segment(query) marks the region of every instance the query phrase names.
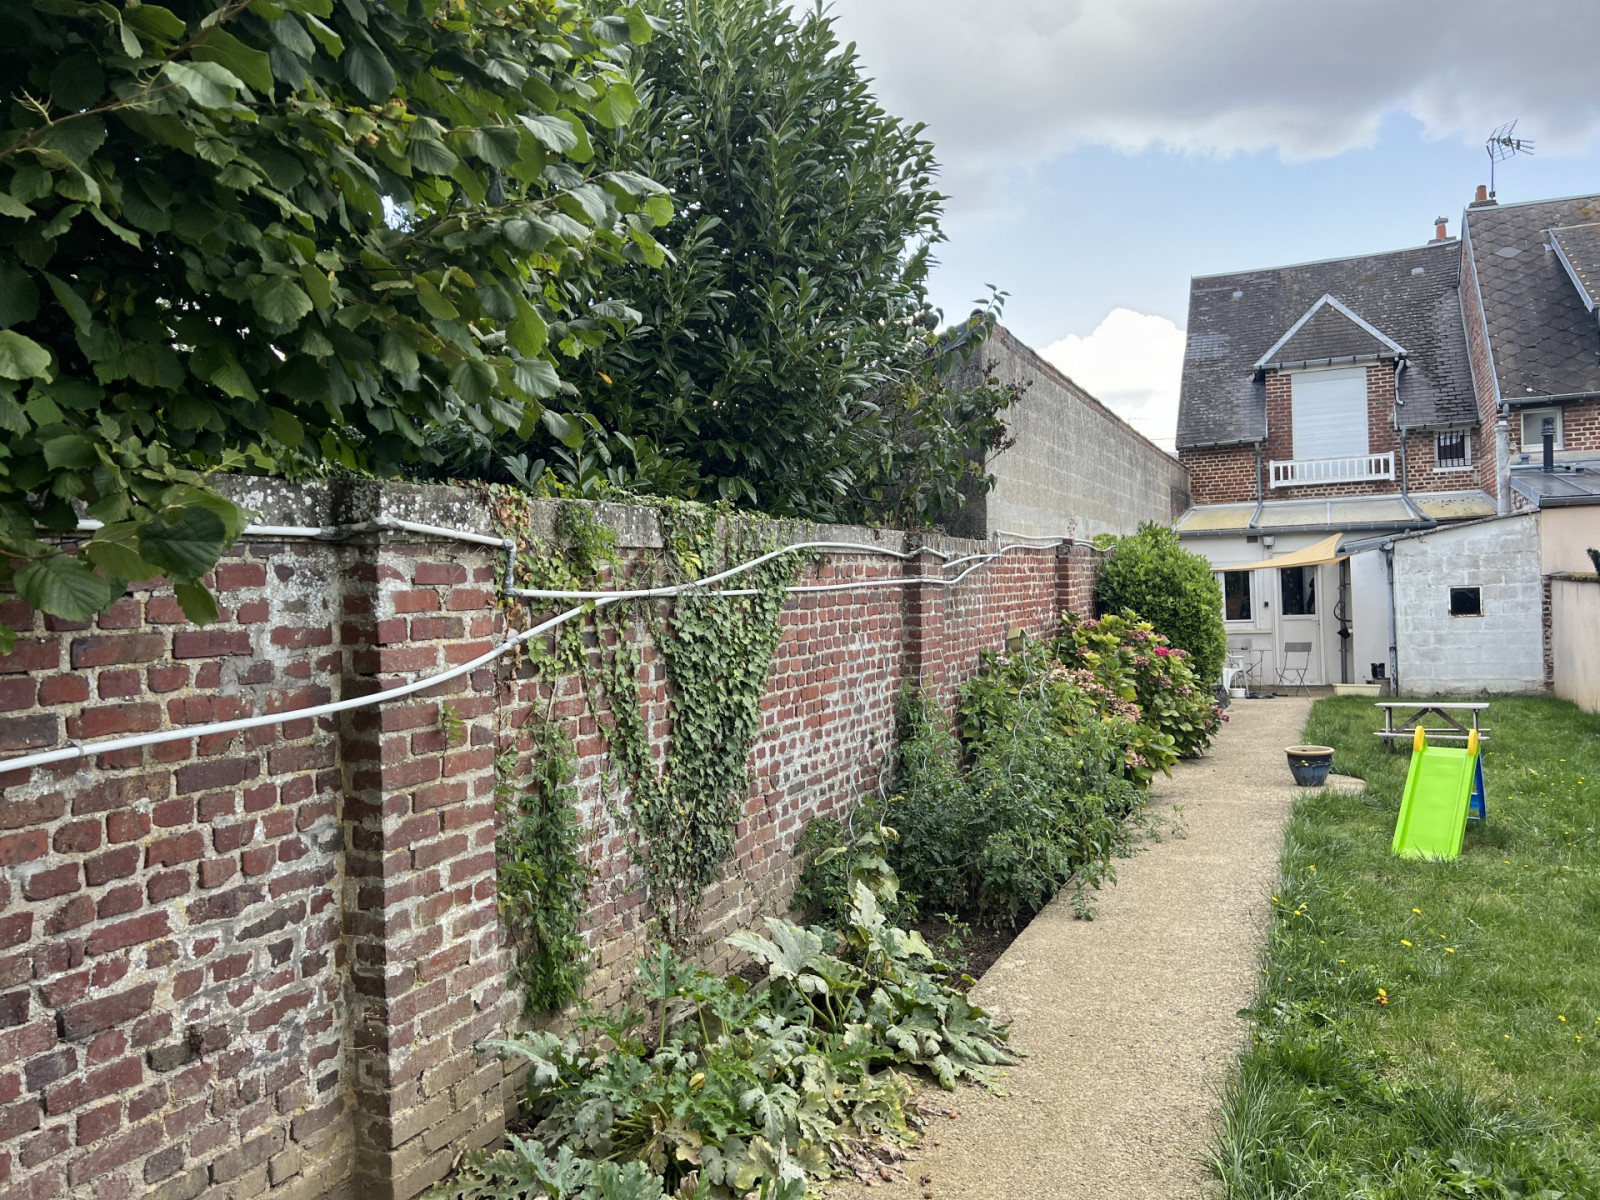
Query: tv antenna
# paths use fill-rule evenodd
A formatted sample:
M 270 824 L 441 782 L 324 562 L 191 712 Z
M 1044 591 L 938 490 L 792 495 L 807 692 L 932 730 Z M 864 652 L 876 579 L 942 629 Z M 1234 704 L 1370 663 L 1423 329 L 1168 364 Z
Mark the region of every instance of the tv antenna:
M 1518 120 L 1513 120 L 1495 129 L 1486 140 L 1485 149 L 1490 161 L 1489 196 L 1491 200 L 1495 195 L 1495 164 L 1519 154 L 1533 155 L 1535 149 L 1534 142 L 1530 139 L 1513 136 Z

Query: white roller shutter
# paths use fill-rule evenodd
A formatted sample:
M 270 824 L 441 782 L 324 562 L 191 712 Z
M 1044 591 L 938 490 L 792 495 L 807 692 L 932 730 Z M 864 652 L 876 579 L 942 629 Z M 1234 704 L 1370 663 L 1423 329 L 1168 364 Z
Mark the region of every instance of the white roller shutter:
M 1296 372 L 1292 376 L 1292 410 L 1294 459 L 1301 460 L 1360 456 L 1369 453 L 1366 370 L 1363 366 L 1347 369 Z

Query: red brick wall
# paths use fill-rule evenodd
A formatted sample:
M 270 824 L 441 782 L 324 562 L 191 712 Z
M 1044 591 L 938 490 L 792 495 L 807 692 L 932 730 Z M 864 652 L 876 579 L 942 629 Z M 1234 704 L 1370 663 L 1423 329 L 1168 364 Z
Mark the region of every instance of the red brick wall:
M 1269 436 L 1262 453 L 1266 500 L 1285 500 L 1397 494 L 1400 490 L 1399 442 L 1393 426 L 1394 371 L 1388 363 L 1367 367 L 1369 453 L 1395 452 L 1396 479 L 1276 488 L 1270 487 L 1270 462 L 1294 459 L 1290 373 L 1268 372 L 1265 381 Z M 1180 460 L 1190 469 L 1195 504 L 1242 503 L 1257 500 L 1254 449 L 1249 445 L 1180 451 Z M 1466 472 L 1435 472 L 1435 441 L 1433 432 L 1413 432 L 1406 437 L 1407 486 L 1414 491 L 1454 491 L 1480 486 L 1478 467 L 1485 452 L 1485 441 L 1477 429 L 1471 431 L 1473 469 Z M 1597 403 L 1593 436 L 1600 440 L 1600 407 Z
M 1192 501 L 1195 505 L 1254 502 L 1257 498 L 1257 479 L 1255 449 L 1250 445 L 1194 449 L 1180 449 L 1179 461 L 1190 470 Z
M 1454 491 L 1469 490 L 1480 486 L 1480 466 L 1485 452 L 1493 458 L 1492 431 L 1487 442 L 1479 428 L 1468 431 L 1471 466 L 1466 470 L 1436 471 L 1437 437 L 1435 431 L 1411 431 L 1406 434 L 1406 471 L 1408 489 L 1413 492 Z
M 1561 405 L 1562 452 L 1600 450 L 1600 397 Z M 1525 445 L 1521 439 L 1522 428 L 1521 411 L 1513 409 L 1509 420 L 1511 450 L 1514 464 L 1521 453 L 1528 453 L 1533 461 L 1538 462 L 1542 456 L 1542 441 L 1535 440 Z
M 0 1187 L 5 1197 L 412 1197 L 443 1174 L 461 1149 L 499 1136 L 503 1067 L 473 1047 L 515 1024 L 495 908 L 493 766 L 529 705 L 549 700 L 532 681 L 491 666 L 410 698 L 341 714 L 0 774 Z M 337 544 L 246 541 L 215 572 L 222 620 L 202 631 L 187 625 L 165 586 L 138 587 L 89 627 L 44 620 L 13 601 L 4 616 L 22 637 L 0 664 L 0 752 L 12 755 L 120 733 L 169 729 L 351 697 L 476 658 L 505 633 L 494 590 L 503 559 L 490 548 L 369 529 Z M 894 701 L 903 682 L 918 679 L 944 701 L 1015 625 L 1040 634 L 1093 594 L 1093 551 L 1017 550 L 955 589 L 918 585 L 792 597 L 785 609 L 733 865 L 703 903 L 708 962 L 731 926 L 787 905 L 792 844 L 811 816 L 841 813 L 873 787 L 894 738 Z M 617 1001 L 646 934 L 641 884 L 603 796 L 604 745 L 574 678 L 561 680 L 556 705 L 579 739 L 580 814 L 596 879 L 587 920 L 595 1000 Z M 275 525 L 360 520 L 386 510 L 436 524 L 488 528 L 481 506 L 458 490 L 362 487 L 345 493 L 269 489 Z M 867 580 L 932 572 L 932 554 L 917 562 L 855 555 L 823 558 L 807 581 Z M 642 663 L 657 749 L 666 747 L 665 684 L 659 659 L 646 647 Z M 905 535 L 829 529 L 828 537 L 901 546 Z M 625 533 L 647 526 L 635 510 L 618 518 Z M 939 548 L 969 554 L 979 545 L 949 540 Z

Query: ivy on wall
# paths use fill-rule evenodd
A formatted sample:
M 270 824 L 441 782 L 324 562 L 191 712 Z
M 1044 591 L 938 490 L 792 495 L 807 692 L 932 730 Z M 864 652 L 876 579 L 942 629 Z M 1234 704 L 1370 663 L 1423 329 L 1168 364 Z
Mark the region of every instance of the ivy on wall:
M 497 760 L 496 799 L 499 819 L 497 880 L 501 918 L 517 951 L 517 975 L 526 988 L 526 1009 L 531 1012 L 557 1009 L 578 995 L 586 976 L 587 951 L 578 927 L 590 876 L 580 856 L 581 830 L 573 805 L 576 761 L 571 741 L 557 723 L 546 719 L 524 726 L 532 738 L 533 764 L 527 780 L 519 783 L 514 776 L 514 751 Z
M 802 557 L 788 554 L 738 576 L 736 597 L 691 591 L 671 601 L 639 600 L 596 608 L 528 646 L 527 665 L 547 682 L 550 706 L 524 724 L 534 759 L 528 783 L 512 779 L 516 753 L 504 756 L 498 875 L 503 919 L 518 949 L 518 968 L 531 1008 L 555 1008 L 578 994 L 584 977 L 578 922 L 589 880 L 577 851 L 583 833 L 572 810 L 574 761 L 569 740 L 552 712 L 562 677 L 580 676 L 588 705 L 607 743 L 620 792 L 616 815 L 635 836 L 631 850 L 644 872 L 649 902 L 668 937 L 681 942 L 692 933 L 695 905 L 732 856 L 748 778 L 748 757 L 760 725 L 760 704 L 781 630 L 778 617 Z M 532 537 L 531 497 L 508 488 L 490 487 L 491 503 L 500 527 L 519 542 L 518 571 L 529 586 L 556 591 L 692 582 L 775 548 L 751 521 L 720 507 L 668 502 L 658 509 L 664 552 L 641 557 L 631 577 L 624 579 L 614 533 L 600 522 L 591 503 L 563 502 L 556 516 L 554 545 L 541 545 Z M 644 645 L 658 649 L 667 678 L 668 748 L 658 762 L 642 689 Z M 513 624 L 528 619 L 519 605 L 507 605 Z
M 648 893 L 669 934 L 681 935 L 700 892 L 716 881 L 735 848 L 734 831 L 748 784 L 747 763 L 760 723 L 760 702 L 781 630 L 778 621 L 787 589 L 801 562 L 793 555 L 769 561 L 738 577 L 737 589 L 754 593 L 730 597 L 692 592 L 679 596 L 654 636 L 670 683 L 671 743 L 665 762 L 655 771 L 644 723 L 618 720 L 612 749 L 628 772 L 634 799 L 629 809 L 631 824 L 641 837 Z M 674 504 L 659 510 L 668 572 L 682 582 L 720 571 L 774 548 L 756 538 L 753 523 L 699 504 Z M 621 670 L 611 674 L 612 709 L 638 711 L 637 683 L 630 692 Z M 624 662 L 630 655 L 615 654 L 612 662 Z

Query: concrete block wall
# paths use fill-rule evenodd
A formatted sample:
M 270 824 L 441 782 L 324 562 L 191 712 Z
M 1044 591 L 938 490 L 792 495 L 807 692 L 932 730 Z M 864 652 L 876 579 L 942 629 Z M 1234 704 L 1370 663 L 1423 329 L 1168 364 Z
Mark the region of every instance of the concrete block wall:
M 1045 536 L 1062 535 L 1090 538 L 1104 533 L 1129 534 L 1144 520 L 1168 524 L 1189 507 L 1190 481 L 1182 463 L 1149 440 L 1006 329 L 998 326 L 967 362 L 953 372 L 956 387 L 969 387 L 989 378 L 1020 388 L 1022 396 L 1004 418 L 1015 444 L 985 461 L 996 482 L 993 491 L 970 500 L 958 518 L 957 531 L 981 538 L 997 531 Z
M 1540 572 L 1537 517 L 1530 514 L 1474 523 L 1396 541 L 1394 553 L 1396 622 L 1402 690 L 1413 695 L 1544 691 L 1546 676 L 1544 584 Z M 1483 615 L 1478 617 L 1450 616 L 1449 591 L 1452 586 L 1475 586 L 1481 588 Z
M 649 932 L 641 882 L 604 796 L 605 742 L 575 678 L 558 680 L 554 696 L 507 659 L 384 706 L 8 772 L 0 761 L 0 1197 L 117 1200 L 126 1197 L 410 1198 L 444 1175 L 461 1149 L 495 1140 L 503 1129 L 504 1069 L 475 1046 L 518 1025 L 495 905 L 495 762 L 531 706 L 553 704 L 579 740 L 580 818 L 596 880 L 585 922 L 597 1002 L 620 1000 Z M 503 551 L 374 526 L 390 516 L 492 534 L 486 503 L 465 490 L 370 484 L 300 488 L 244 480 L 236 497 L 272 525 L 346 525 L 338 541 L 244 541 L 213 574 L 223 617 L 205 630 L 188 626 L 165 584 L 140 585 L 88 626 L 46 620 L 13 601 L 3 615 L 22 636 L 0 664 L 0 751 L 10 755 L 128 732 L 167 730 L 360 695 L 474 659 L 506 635 L 496 593 Z M 1094 552 L 1019 550 L 954 590 L 920 585 L 795 596 L 785 608 L 733 864 L 704 900 L 708 961 L 718 965 L 721 933 L 789 902 L 791 850 L 807 819 L 840 814 L 874 786 L 894 738 L 895 696 L 912 679 L 944 700 L 1016 626 L 1041 634 L 1093 594 Z M 833 555 L 810 568 L 814 582 L 917 576 L 936 564 L 922 560 Z M 631 563 L 660 543 L 649 512 L 606 508 Z M 663 667 L 647 646 L 642 665 L 653 740 L 663 754 L 669 737 Z M 906 534 L 828 528 L 827 538 L 907 548 Z M 982 544 L 943 539 L 938 549 L 973 554 Z M 548 532 L 553 507 L 534 514 Z

